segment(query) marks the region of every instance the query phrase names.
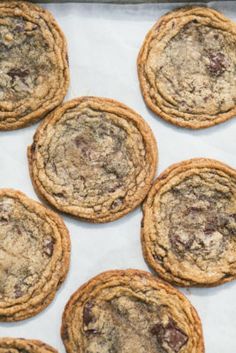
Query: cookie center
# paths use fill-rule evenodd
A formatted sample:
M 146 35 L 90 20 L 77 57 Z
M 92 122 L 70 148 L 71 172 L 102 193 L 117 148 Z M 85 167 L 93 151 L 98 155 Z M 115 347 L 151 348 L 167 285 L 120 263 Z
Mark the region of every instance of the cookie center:
M 164 308 L 153 303 L 148 303 L 125 295 L 113 299 L 109 301 L 103 301 L 98 304 L 90 301 L 85 304 L 83 312 L 83 327 L 85 335 L 85 353 L 92 353 L 98 352 L 105 353 L 125 353 L 132 352 L 143 353 L 147 352 L 154 353 L 176 353 L 180 352 L 181 348 L 187 344 L 188 338 L 184 331 L 179 328 L 177 324 L 166 312 Z
M 167 235 L 171 246 L 176 255 L 186 259 L 191 259 L 196 261 L 200 259 L 214 261 L 221 258 L 228 247 L 229 242 L 235 242 L 236 238 L 236 206 L 232 192 L 232 186 L 229 180 L 222 176 L 209 172 L 205 172 L 200 176 L 192 175 L 173 187 L 167 193 L 162 196 L 162 201 L 167 207 L 162 208 Z
M 19 298 L 29 293 L 29 291 L 41 278 L 42 273 L 50 261 L 54 250 L 54 242 L 53 238 L 50 234 L 50 227 L 38 216 L 29 210 L 21 203 L 9 197 L 2 197 L 0 200 L 0 301 Z
M 202 25 L 195 20 L 185 25 L 180 32 L 171 39 L 166 45 L 157 61 L 155 58 L 155 45 L 151 52 L 151 65 L 156 73 L 156 86 L 160 92 L 164 97 L 169 96 L 173 103 L 178 106 L 178 110 L 185 113 L 192 113 L 212 115 L 227 111 L 233 108 L 236 102 L 236 82 L 235 78 L 236 70 L 236 58 L 235 54 L 236 46 L 236 42 L 233 38 L 231 33 L 203 25 Z
M 142 183 L 145 179 L 148 166 L 145 161 L 145 148 L 142 136 L 134 125 L 110 113 L 99 113 L 92 111 L 86 111 L 79 114 L 72 112 L 67 112 L 59 122 L 53 126 L 54 131 L 53 135 L 45 146 L 51 146 L 45 149 L 43 143 L 39 150 L 42 155 L 45 162 L 45 168 L 48 179 L 53 181 L 56 186 L 53 191 L 49 189 L 49 184 L 43 182 L 48 191 L 52 192 L 57 201 L 63 204 L 78 205 L 86 207 L 96 207 L 96 212 L 102 211 L 103 207 L 109 210 L 117 210 L 122 208 L 128 192 L 130 197 Z

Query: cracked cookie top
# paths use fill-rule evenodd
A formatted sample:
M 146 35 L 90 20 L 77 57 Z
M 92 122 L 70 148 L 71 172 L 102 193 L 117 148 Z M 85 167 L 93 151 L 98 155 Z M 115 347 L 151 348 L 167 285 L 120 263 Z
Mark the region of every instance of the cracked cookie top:
M 235 79 L 236 71 L 236 25 L 215 10 L 201 7 L 190 7 L 174 11 L 162 17 L 154 26 L 148 34 L 140 51 L 138 61 L 138 70 L 141 88 L 146 103 L 155 113 L 168 121 L 179 126 L 197 129 L 211 126 L 224 121 L 236 115 L 236 83 Z
M 185 286 L 212 286 L 233 280 L 236 276 L 236 171 L 217 161 L 206 159 L 195 159 L 172 166 L 157 179 L 148 196 L 143 210 L 142 241 L 144 255 L 148 263 L 162 278 L 178 285 Z
M 84 285 L 71 297 L 64 311 L 61 333 L 66 349 L 68 353 L 128 353 L 132 352 L 141 353 L 203 353 L 204 349 L 201 324 L 196 312 L 190 303 L 180 292 L 146 272 L 135 270 L 124 270 L 120 271 L 108 271 L 97 276 Z
M 69 73 L 66 42 L 63 34 L 57 24 L 55 20 L 49 12 L 38 6 L 29 3 L 18 1 L 0 1 L 0 8 L 0 116 L 0 130 L 9 130 L 19 128 L 24 126 L 43 116 L 61 103 L 67 91 L 69 83 Z
M 0 321 L 16 321 L 28 318 L 36 314 L 49 304 L 53 298 L 58 287 L 63 281 L 66 275 L 69 266 L 70 244 L 68 232 L 62 220 L 54 213 L 50 211 L 38 203 L 29 199 L 20 192 L 3 188 L 0 192 Z
M 10 338 L 0 338 L 0 353 L 58 353 L 57 350 L 46 344 L 40 341 L 36 340 L 28 340 L 20 338 L 12 338 L 8 337 Z
M 150 188 L 156 170 L 157 150 L 155 139 L 149 127 L 142 118 L 129 108 L 120 103 L 109 99 L 90 97 L 83 97 L 68 102 L 51 114 L 39 127 L 34 137 L 34 142 L 28 151 L 31 176 L 35 187 L 39 194 L 55 207 L 60 210 L 89 221 L 96 222 L 105 222 L 114 220 L 129 212 L 141 203 Z

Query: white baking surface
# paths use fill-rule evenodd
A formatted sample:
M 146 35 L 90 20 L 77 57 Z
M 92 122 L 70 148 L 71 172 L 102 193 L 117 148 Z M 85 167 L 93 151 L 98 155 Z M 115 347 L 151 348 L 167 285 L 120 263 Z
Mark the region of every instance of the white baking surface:
M 145 106 L 139 88 L 136 70 L 136 58 L 146 33 L 160 16 L 169 10 L 174 8 L 177 4 L 122 5 L 62 4 L 42 5 L 51 10 L 64 31 L 68 41 L 71 75 L 71 85 L 67 99 L 83 95 L 94 95 L 114 98 L 126 104 L 141 114 L 151 126 L 157 139 L 159 148 L 159 159 L 158 174 L 171 164 L 193 157 L 208 157 L 220 160 L 236 168 L 236 123 L 235 119 L 211 128 L 199 131 L 192 131 L 175 127 L 154 116 Z M 61 318 L 64 306 L 72 293 L 82 284 L 95 275 L 105 270 L 132 268 L 149 270 L 142 257 L 140 242 L 140 232 L 141 210 L 138 209 L 119 221 L 102 225 L 94 225 L 64 217 L 70 232 L 72 244 L 72 253 L 70 273 L 50 306 L 40 314 L 26 321 L 15 323 L 0 323 L 0 336 L 10 336 L 39 339 L 51 344 L 61 352 L 65 352 L 60 336 Z M 235 331 L 236 327 L 236 282 L 210 289 L 195 289 L 183 290 L 197 309 L 202 320 L 206 347 L 206 353 L 236 353 Z M 37 199 L 29 178 L 26 154 L 26 147 L 31 144 L 36 125 L 18 131 L 8 132 L 0 132 L 0 187 L 18 188 L 32 198 Z M 223 13 L 236 21 L 236 2 L 220 1 L 209 4 Z

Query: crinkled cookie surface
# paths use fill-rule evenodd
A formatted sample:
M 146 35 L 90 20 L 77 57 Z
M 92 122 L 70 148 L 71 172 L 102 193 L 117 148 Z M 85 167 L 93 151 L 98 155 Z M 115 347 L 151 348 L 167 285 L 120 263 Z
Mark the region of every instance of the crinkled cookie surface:
M 0 321 L 15 321 L 22 320 L 35 315 L 42 310 L 52 301 L 59 286 L 64 280 L 69 268 L 70 248 L 69 234 L 62 220 L 53 212 L 36 202 L 31 200 L 21 193 L 17 191 L 6 189 L 1 189 L 0 192 Z
M 208 127 L 224 121 L 236 115 L 236 83 L 235 79 L 236 69 L 236 25 L 215 10 L 203 7 L 188 7 L 168 13 L 158 21 L 147 35 L 138 57 L 138 70 L 141 89 L 146 103 L 155 113 L 171 123 L 184 127 L 196 129 Z
M 146 272 L 135 270 L 124 270 L 120 271 L 108 271 L 97 276 L 81 287 L 70 299 L 64 311 L 61 334 L 68 353 L 118 353 L 126 353 L 130 352 L 143 353 L 204 353 L 204 346 L 200 321 L 195 310 L 187 299 L 177 290 Z
M 83 97 L 66 103 L 45 119 L 36 132 L 32 146 L 28 149 L 29 163 L 31 175 L 36 191 L 50 203 L 58 209 L 83 219 L 94 222 L 105 222 L 114 220 L 129 212 L 140 204 L 148 192 L 155 174 L 157 161 L 157 149 L 155 140 L 151 130 L 142 118 L 132 110 L 120 103 L 108 99 L 92 97 Z
M 220 162 L 208 159 L 193 159 L 172 166 L 159 176 L 150 191 L 143 210 L 142 241 L 144 255 L 148 263 L 163 279 L 182 286 L 212 286 L 233 280 L 236 276 L 236 171 Z
M 46 10 L 38 6 L 29 3 L 18 1 L 0 1 L 0 8 L 0 116 L 0 130 L 8 130 L 20 128 L 42 117 L 61 103 L 67 91 L 69 83 L 69 73 L 67 53 L 67 47 L 65 38 L 52 15 Z

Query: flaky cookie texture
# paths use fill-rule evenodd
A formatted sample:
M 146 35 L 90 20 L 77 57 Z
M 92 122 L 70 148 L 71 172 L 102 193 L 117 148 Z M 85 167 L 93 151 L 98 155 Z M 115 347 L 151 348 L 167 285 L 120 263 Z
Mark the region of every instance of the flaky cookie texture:
M 17 1 L 0 1 L 0 69 L 1 73 L 0 82 L 0 130 L 8 130 L 20 128 L 44 116 L 62 102 L 68 88 L 69 82 L 69 72 L 66 41 L 63 34 L 52 15 L 46 10 L 38 6 L 27 2 Z
M 49 345 L 37 340 L 32 340 L 28 339 L 4 337 L 5 338 L 0 338 L 0 353 L 58 353 L 58 351 Z
M 196 312 L 188 300 L 177 290 L 146 272 L 138 270 L 116 270 L 102 273 L 78 289 L 70 299 L 65 309 L 63 316 L 61 333 L 64 344 L 68 353 L 113 353 L 117 352 L 124 353 L 134 352 L 139 353 L 204 353 L 204 348 L 201 324 Z
M 214 160 L 206 159 L 193 159 L 172 166 L 158 177 L 147 197 L 143 210 L 142 233 L 142 245 L 145 258 L 147 262 L 163 279 L 180 286 L 213 286 L 227 282 L 236 278 L 236 171 L 226 165 Z
M 16 321 L 25 319 L 35 315 L 46 307 L 52 301 L 59 286 L 64 280 L 69 268 L 70 252 L 70 243 L 68 231 L 60 217 L 40 204 L 30 199 L 18 191 L 7 189 L 0 189 L 0 302 L 0 321 Z
M 115 220 L 131 211 L 142 202 L 151 186 L 155 174 L 157 162 L 157 146 L 151 130 L 145 121 L 136 113 L 125 105 L 110 99 L 91 97 L 82 97 L 66 103 L 51 114 L 45 119 L 36 132 L 32 146 L 28 148 L 29 165 L 32 180 L 37 193 L 57 209 L 88 221 L 95 222 L 106 222 Z
M 235 79 L 236 51 L 236 24 L 231 21 L 215 10 L 204 7 L 187 7 L 170 12 L 162 17 L 154 26 L 147 35 L 138 57 L 138 71 L 141 89 L 146 103 L 156 114 L 173 124 L 188 128 L 196 129 L 209 127 L 224 121 L 236 115 L 236 83 Z

